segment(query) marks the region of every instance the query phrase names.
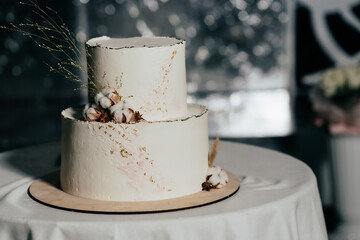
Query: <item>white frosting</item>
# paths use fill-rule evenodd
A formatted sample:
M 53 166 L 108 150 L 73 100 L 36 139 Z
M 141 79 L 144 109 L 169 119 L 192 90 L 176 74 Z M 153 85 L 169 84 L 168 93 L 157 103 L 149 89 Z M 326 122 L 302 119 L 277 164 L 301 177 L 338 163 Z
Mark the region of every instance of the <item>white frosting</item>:
M 100 89 L 110 87 L 116 89 L 120 96 L 126 97 L 131 96 L 128 100 L 135 110 L 140 112 L 145 120 L 152 121 L 158 121 L 181 117 L 187 113 L 186 96 L 187 98 L 186 87 L 185 52 L 185 42 L 174 38 L 160 37 L 145 38 L 141 37 L 122 39 L 103 37 L 88 40 L 86 47 L 89 53 L 88 62 L 91 67 L 88 70 L 88 75 L 94 77 Z
M 112 122 L 104 123 L 83 121 L 81 115 L 81 109 L 68 108 L 62 112 L 62 143 L 61 186 L 64 191 L 77 196 L 94 199 L 120 201 L 133 201 L 158 200 L 179 197 L 201 191 L 201 186 L 205 179 L 208 168 L 208 143 L 207 110 L 204 106 L 188 104 L 188 114 L 175 120 L 150 122 L 142 121 L 132 124 L 117 124 Z

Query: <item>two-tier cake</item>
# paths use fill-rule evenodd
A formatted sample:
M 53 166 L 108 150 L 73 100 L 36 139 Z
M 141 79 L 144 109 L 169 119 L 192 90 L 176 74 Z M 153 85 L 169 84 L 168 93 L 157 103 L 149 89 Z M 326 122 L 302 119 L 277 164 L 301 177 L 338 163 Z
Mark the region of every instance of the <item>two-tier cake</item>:
M 89 95 L 89 104 L 84 107 L 68 108 L 62 112 L 61 189 L 72 195 L 93 199 L 116 201 L 144 201 L 174 198 L 196 193 L 202 190 L 202 183 L 205 182 L 208 169 L 208 140 L 207 107 L 194 104 L 187 104 L 185 58 L 185 41 L 166 37 L 139 37 L 123 39 L 100 37 L 89 40 L 86 44 L 88 55 L 88 75 L 94 79 L 96 91 Z

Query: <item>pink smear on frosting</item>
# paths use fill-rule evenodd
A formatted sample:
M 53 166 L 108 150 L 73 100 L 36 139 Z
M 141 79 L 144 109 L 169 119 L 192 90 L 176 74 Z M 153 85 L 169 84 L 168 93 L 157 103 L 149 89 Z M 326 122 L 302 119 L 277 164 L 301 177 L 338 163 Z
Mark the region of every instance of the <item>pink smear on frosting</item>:
M 134 126 L 129 125 L 128 128 L 119 127 L 106 129 L 107 133 L 100 131 L 99 138 L 109 146 L 109 152 L 113 155 L 117 165 L 116 167 L 121 173 L 127 177 L 129 186 L 136 190 L 137 194 L 136 198 L 140 199 L 150 193 L 155 191 L 158 192 L 167 191 L 168 187 L 171 187 L 173 181 L 169 178 L 164 176 L 163 173 L 156 168 L 156 161 L 153 166 L 150 162 L 152 159 L 148 152 L 141 149 L 147 149 L 145 146 L 136 146 L 136 140 L 138 136 Z M 138 155 L 138 159 L 134 158 Z M 150 179 L 153 179 L 153 183 Z

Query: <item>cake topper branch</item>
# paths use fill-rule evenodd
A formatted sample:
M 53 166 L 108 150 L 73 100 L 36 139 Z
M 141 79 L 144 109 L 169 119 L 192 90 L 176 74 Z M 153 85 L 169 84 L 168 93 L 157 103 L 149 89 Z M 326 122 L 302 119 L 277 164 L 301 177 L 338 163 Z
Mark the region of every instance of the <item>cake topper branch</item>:
M 222 188 L 227 184 L 229 180 L 229 176 L 225 170 L 218 166 L 214 165 L 214 162 L 216 157 L 219 144 L 219 136 L 217 136 L 211 147 L 210 152 L 208 158 L 208 170 L 206 176 L 206 181 L 202 183 L 202 189 L 206 191 L 210 191 L 212 189 L 218 189 Z
M 10 23 L 9 26 L 0 26 L 0 29 L 4 29 L 14 31 L 28 37 L 39 47 L 47 51 L 55 61 L 55 63 L 50 63 L 54 61 L 43 61 L 49 68 L 50 72 L 58 74 L 69 80 L 74 81 L 80 84 L 80 87 L 75 89 L 87 88 L 90 94 L 95 95 L 95 93 L 99 91 L 98 85 L 96 83 L 94 71 L 93 67 L 89 63 L 85 64 L 81 64 L 84 57 L 91 58 L 91 55 L 84 49 L 79 47 L 79 45 L 73 32 L 71 32 L 63 20 L 54 9 L 48 6 L 40 7 L 39 3 L 35 0 L 30 0 L 26 2 L 18 2 L 22 5 L 32 8 L 31 12 L 42 21 L 42 23 L 34 22 L 33 20 L 27 19 L 22 23 Z M 81 78 L 81 73 L 88 75 L 88 81 Z
M 217 136 L 211 148 L 210 153 L 208 159 L 208 166 L 211 168 L 212 167 L 216 157 L 217 153 L 217 151 L 219 143 L 219 136 Z

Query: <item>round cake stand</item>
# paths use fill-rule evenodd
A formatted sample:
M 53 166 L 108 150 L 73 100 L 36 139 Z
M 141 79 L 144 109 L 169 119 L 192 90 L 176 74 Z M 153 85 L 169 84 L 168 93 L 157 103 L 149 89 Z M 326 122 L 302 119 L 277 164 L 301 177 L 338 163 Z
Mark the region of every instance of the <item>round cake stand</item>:
M 60 185 L 60 173 L 57 171 L 34 181 L 29 188 L 28 193 L 33 199 L 43 204 L 48 206 L 66 210 L 93 213 L 124 213 L 128 214 L 133 213 L 150 213 L 180 210 L 203 206 L 223 200 L 231 196 L 238 191 L 241 182 L 234 175 L 227 171 L 229 177 L 229 181 L 222 189 L 212 189 L 209 191 L 201 191 L 197 193 L 177 198 L 155 201 L 133 202 L 127 202 L 105 201 L 96 200 L 83 198 L 71 195 L 61 190 Z

